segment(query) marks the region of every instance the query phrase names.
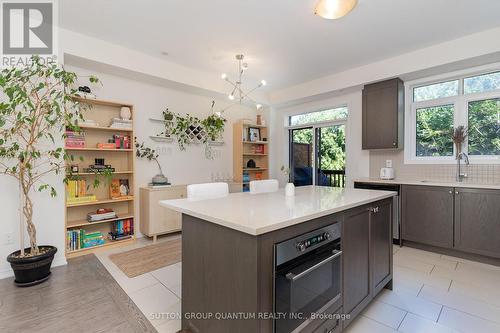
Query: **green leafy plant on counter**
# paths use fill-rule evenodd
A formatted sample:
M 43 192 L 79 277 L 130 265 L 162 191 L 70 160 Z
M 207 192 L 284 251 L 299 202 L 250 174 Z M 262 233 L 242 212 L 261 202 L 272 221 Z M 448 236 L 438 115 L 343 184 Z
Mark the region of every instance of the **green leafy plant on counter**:
M 74 156 L 67 154 L 64 147 L 65 130 L 81 131 L 76 122 L 82 118 L 82 110 L 88 107 L 75 100 L 72 96 L 79 96 L 76 87 L 77 75 L 57 65 L 43 61 L 37 56 L 33 56 L 24 67 L 19 67 L 3 69 L 0 73 L 0 86 L 3 97 L 0 103 L 0 173 L 14 177 L 19 182 L 22 212 L 20 222 L 23 228 L 25 223 L 28 232 L 30 245 L 29 252 L 24 250 L 24 234 L 20 238 L 20 258 L 40 255 L 40 250 L 37 244 L 37 237 L 36 228 L 33 220 L 34 208 L 32 197 L 34 191 L 48 191 L 52 197 L 58 196 L 54 186 L 45 182 L 45 177 L 51 174 L 59 174 L 66 171 L 66 161 L 74 160 Z M 97 78 L 91 76 L 91 81 L 98 82 Z

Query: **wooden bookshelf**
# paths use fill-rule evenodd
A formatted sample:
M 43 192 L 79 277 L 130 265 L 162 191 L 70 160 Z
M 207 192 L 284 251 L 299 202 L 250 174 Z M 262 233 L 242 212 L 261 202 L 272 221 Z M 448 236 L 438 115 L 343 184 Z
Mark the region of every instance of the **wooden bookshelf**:
M 269 140 L 267 127 L 262 125 L 250 124 L 240 121 L 233 125 L 233 168 L 234 182 L 242 184 L 242 190 L 244 191 L 248 190 L 249 182 L 244 180 L 244 173 L 248 174 L 250 180 L 263 179 L 269 179 L 269 158 L 268 145 L 269 141 L 264 141 L 261 139 L 265 138 Z M 248 128 L 259 128 L 261 141 L 252 142 L 244 140 L 244 133 L 248 133 Z M 256 168 L 247 168 L 247 164 L 250 159 L 254 160 L 256 164 Z M 257 147 L 263 147 L 263 152 L 257 152 L 255 151 Z
M 83 104 L 89 104 L 91 108 L 83 110 L 83 118 L 96 121 L 100 126 L 81 125 L 80 127 L 85 134 L 85 148 L 66 148 L 67 153 L 74 156 L 74 161 L 68 164 L 68 168 L 72 165 L 78 165 L 79 172 L 70 174 L 78 179 L 86 179 L 88 188 L 87 194 L 96 195 L 97 201 L 66 204 L 65 232 L 71 230 L 84 229 L 86 233 L 101 232 L 106 239 L 104 244 L 76 250 L 69 250 L 66 246 L 66 257 L 70 258 L 95 252 L 110 247 L 123 246 L 135 241 L 136 226 L 134 222 L 134 235 L 128 239 L 114 241 L 107 238 L 108 234 L 112 229 L 113 223 L 122 220 L 130 219 L 134 221 L 134 208 L 135 204 L 134 189 L 135 152 L 134 141 L 134 126 L 130 129 L 108 127 L 111 123 L 113 118 L 120 118 L 120 108 L 125 106 L 130 108 L 133 121 L 135 117 L 133 105 L 125 103 L 93 99 L 87 99 L 79 97 L 73 99 Z M 128 179 L 131 196 L 115 199 L 110 198 L 109 183 L 105 176 L 95 172 L 85 172 L 84 168 L 95 163 L 96 158 L 104 159 L 106 165 L 110 165 L 116 170 L 111 175 L 113 179 Z M 125 135 L 130 136 L 131 149 L 97 149 L 97 143 L 105 143 L 114 135 Z M 86 217 L 89 212 L 94 212 L 100 208 L 109 208 L 114 210 L 118 217 L 94 222 L 88 222 Z M 96 177 L 101 177 L 99 187 L 95 188 L 91 185 Z

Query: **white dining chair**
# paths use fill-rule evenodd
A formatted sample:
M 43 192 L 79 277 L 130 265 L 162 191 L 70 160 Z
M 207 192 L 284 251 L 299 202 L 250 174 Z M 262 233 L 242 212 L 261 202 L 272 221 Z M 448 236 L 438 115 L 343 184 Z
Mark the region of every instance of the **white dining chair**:
M 192 184 L 187 186 L 187 199 L 210 199 L 224 197 L 229 194 L 229 187 L 227 183 L 221 182 L 213 183 Z
M 250 181 L 250 193 L 256 194 L 257 193 L 263 193 L 274 192 L 278 191 L 279 187 L 279 183 L 278 180 L 274 179 L 270 179 L 268 180 L 260 180 Z

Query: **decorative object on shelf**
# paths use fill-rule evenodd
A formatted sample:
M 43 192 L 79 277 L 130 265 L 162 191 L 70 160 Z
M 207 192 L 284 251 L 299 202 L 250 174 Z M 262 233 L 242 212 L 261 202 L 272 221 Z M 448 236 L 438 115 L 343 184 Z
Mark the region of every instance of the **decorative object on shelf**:
M 357 4 L 358 0 L 320 0 L 315 8 L 314 14 L 327 19 L 338 19 L 348 14 L 354 9 Z
M 249 159 L 246 166 L 248 167 L 246 168 L 256 168 L 256 164 L 254 160 L 253 159 Z
M 244 72 L 249 68 L 248 63 L 242 61 L 244 60 L 244 54 L 237 54 L 235 57 L 238 63 L 238 79 L 234 82 L 229 79 L 226 73 L 221 74 L 221 78 L 227 82 L 232 86 L 232 90 L 228 97 L 230 101 L 237 101 L 224 109 L 225 110 L 220 111 L 221 114 L 228 109 L 236 104 L 242 104 L 243 100 L 247 100 L 255 104 L 257 110 L 261 110 L 264 107 L 259 103 L 253 100 L 249 95 L 256 90 L 268 84 L 265 80 L 261 80 L 257 85 L 257 86 L 245 92 L 242 86 L 242 80 Z
M 159 154 L 153 149 L 146 147 L 144 143 L 138 143 L 135 137 L 136 156 L 139 158 L 145 158 L 149 161 L 155 161 L 159 168 L 159 173 L 152 178 L 152 185 L 169 185 L 168 178 L 164 176 L 161 166 L 158 160 Z
M 70 166 L 71 172 L 72 173 L 79 173 L 79 166 L 77 165 L 72 165 Z
M 256 124 L 260 126 L 261 124 L 262 126 L 262 117 L 261 115 L 257 115 L 256 118 Z
M 295 187 L 294 183 L 290 182 L 290 169 L 285 167 L 283 164 L 281 167 L 281 170 L 285 176 L 288 182 L 285 186 L 285 192 L 286 196 L 294 196 L 295 194 Z
M 122 120 L 131 120 L 131 112 L 130 107 L 124 106 L 122 106 L 120 110 L 120 116 Z
M 462 151 L 462 146 L 466 139 L 468 135 L 468 130 L 466 126 L 460 125 L 453 130 L 452 139 L 455 145 L 456 151 L 456 158 L 459 158 L 458 157 Z
M 249 135 L 249 141 L 252 142 L 256 142 L 260 141 L 260 128 L 249 127 L 248 129 Z

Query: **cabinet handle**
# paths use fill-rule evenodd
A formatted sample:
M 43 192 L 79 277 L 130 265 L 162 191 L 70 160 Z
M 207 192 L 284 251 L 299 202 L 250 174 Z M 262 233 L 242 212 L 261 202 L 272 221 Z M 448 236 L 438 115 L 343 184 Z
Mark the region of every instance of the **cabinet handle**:
M 396 142 L 393 142 L 393 146 L 396 146 Z
M 371 207 L 367 209 L 369 212 L 373 213 L 377 213 L 379 212 L 379 208 L 378 206 L 376 207 Z
M 449 194 L 453 194 L 453 191 L 451 190 L 450 189 Z
M 454 191 L 456 192 L 454 193 L 458 195 L 460 193 L 458 191 Z

